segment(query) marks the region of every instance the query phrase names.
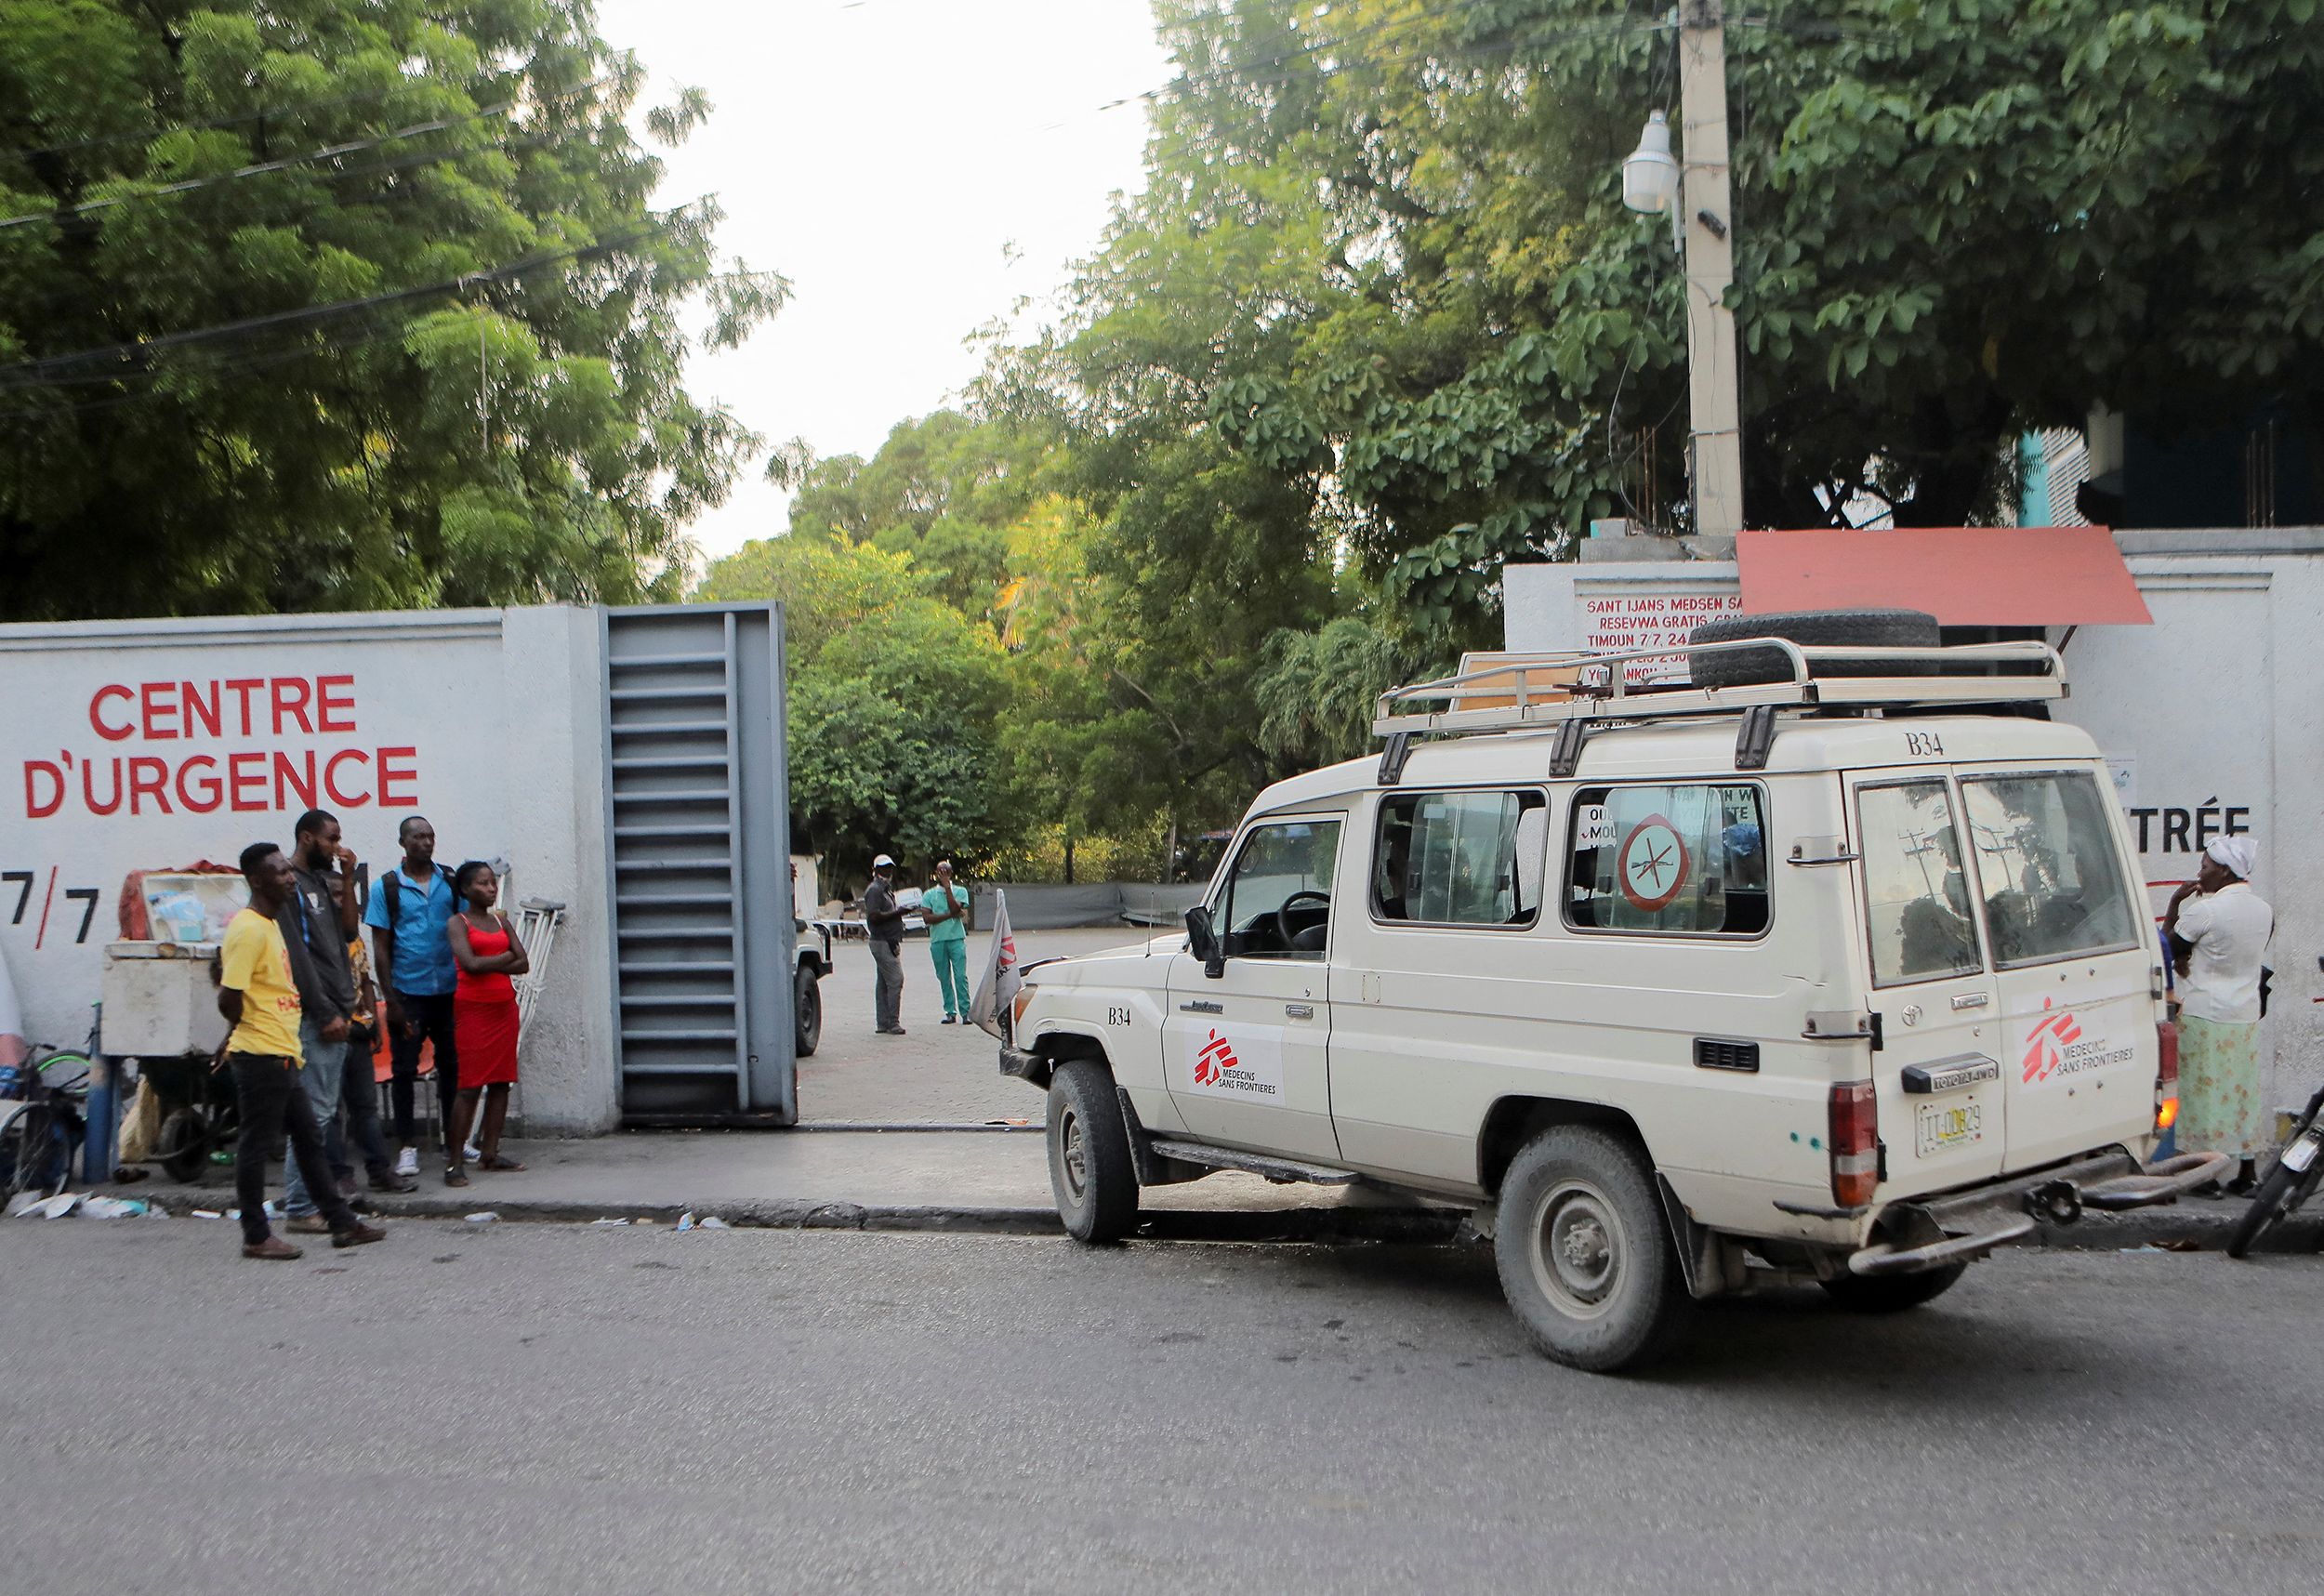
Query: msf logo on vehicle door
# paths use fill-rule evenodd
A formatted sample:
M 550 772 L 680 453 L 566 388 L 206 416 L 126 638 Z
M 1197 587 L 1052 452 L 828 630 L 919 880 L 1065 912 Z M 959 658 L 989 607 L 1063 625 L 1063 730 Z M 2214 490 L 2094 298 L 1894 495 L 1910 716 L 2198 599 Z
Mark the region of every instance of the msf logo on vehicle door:
M 2021 1062 L 2023 1082 L 2035 1086 L 2054 1078 L 2130 1062 L 2133 1055 L 2132 1048 L 2110 1048 L 2106 1037 L 2088 1034 L 2077 1016 L 2066 1010 L 2052 1010 L 2052 1000 L 2044 999 L 2044 1013 L 2028 1032 Z
M 1273 1101 L 1281 1099 L 1282 1075 L 1279 1043 L 1274 1037 L 1241 1033 L 1233 1040 L 1212 1027 L 1204 1037 L 1188 1036 L 1193 1090 L 1243 1100 Z

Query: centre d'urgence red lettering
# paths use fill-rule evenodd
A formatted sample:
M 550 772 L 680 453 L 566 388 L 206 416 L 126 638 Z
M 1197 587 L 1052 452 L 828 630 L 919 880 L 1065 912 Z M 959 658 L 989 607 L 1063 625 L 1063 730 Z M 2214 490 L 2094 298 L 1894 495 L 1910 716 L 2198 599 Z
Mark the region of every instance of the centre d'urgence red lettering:
M 409 809 L 417 807 L 416 748 L 410 746 L 342 745 L 323 748 L 246 747 L 215 752 L 116 753 L 101 748 L 22 760 L 24 812 L 28 821 L 48 818 L 72 810 L 96 816 L 295 811 L 318 807 Z M 290 738 L 346 737 L 358 732 L 354 676 L 342 674 L 111 683 L 97 688 L 86 707 L 89 726 L 106 744 L 257 741 L 272 745 Z

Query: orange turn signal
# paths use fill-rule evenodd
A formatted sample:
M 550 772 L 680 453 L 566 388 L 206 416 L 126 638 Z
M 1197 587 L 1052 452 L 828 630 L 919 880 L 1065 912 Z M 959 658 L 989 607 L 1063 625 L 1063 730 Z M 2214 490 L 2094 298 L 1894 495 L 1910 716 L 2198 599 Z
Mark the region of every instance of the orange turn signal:
M 2180 1101 L 2175 1095 L 2162 1100 L 2157 1110 L 2155 1129 L 2158 1134 L 2170 1130 L 2174 1125 L 2179 1112 Z

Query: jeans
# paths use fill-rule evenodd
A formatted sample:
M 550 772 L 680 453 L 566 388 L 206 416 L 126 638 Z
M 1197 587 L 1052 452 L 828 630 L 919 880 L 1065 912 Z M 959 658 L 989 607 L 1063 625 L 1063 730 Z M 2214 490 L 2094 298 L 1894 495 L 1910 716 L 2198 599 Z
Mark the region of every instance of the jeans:
M 874 938 L 869 945 L 877 971 L 876 991 L 877 1027 L 883 1031 L 901 1028 L 900 1008 L 904 979 L 899 944 Z
M 397 997 L 410 1034 L 400 1027 L 390 1029 L 391 1084 L 390 1101 L 396 1137 L 403 1146 L 417 1145 L 414 1115 L 414 1089 L 423 1041 L 433 1041 L 434 1071 L 444 1127 L 449 1128 L 453 1102 L 457 1091 L 457 1059 L 454 1032 L 452 994 L 418 995 L 398 992 Z
M 353 1172 L 347 1152 L 350 1141 L 362 1158 L 366 1171 L 376 1181 L 388 1178 L 391 1171 L 380 1120 L 374 1059 L 373 1033 L 367 1028 L 356 1028 L 346 1044 L 341 1095 L 345 1121 L 334 1120 L 324 1128 L 326 1156 L 336 1177 L 350 1180 Z
M 297 1073 L 316 1129 L 335 1125 L 344 1081 L 345 1040 L 328 1041 L 322 1036 L 322 1022 L 311 1015 L 301 1018 L 299 1037 L 306 1066 Z M 317 1211 L 319 1193 L 310 1193 L 297 1160 L 286 1161 L 284 1213 L 291 1218 L 307 1218 Z M 336 1179 L 324 1182 L 334 1194 L 337 1194 Z
M 967 971 L 966 937 L 930 941 L 930 953 L 934 965 L 947 1016 L 965 1019 L 969 1014 L 971 1001 Z
M 266 1242 L 271 1232 L 264 1208 L 268 1146 L 277 1130 L 287 1134 L 289 1164 L 303 1174 L 334 1233 L 352 1228 L 360 1223 L 329 1178 L 309 1098 L 297 1078 L 301 1072 L 286 1060 L 276 1056 L 233 1053 L 228 1057 L 239 1101 L 240 1128 L 236 1152 L 236 1187 L 244 1242 L 253 1245 Z

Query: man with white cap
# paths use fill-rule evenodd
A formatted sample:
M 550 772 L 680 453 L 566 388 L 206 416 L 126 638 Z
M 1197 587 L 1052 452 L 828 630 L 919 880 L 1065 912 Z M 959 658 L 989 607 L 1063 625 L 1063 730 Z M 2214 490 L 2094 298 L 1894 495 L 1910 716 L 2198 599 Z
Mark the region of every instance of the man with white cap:
M 904 980 L 900 953 L 905 917 L 893 887 L 894 860 L 883 852 L 873 860 L 873 877 L 864 894 L 865 923 L 877 973 L 876 995 L 876 1028 L 878 1035 L 905 1035 L 899 1014 Z
M 2198 877 L 2176 890 L 2163 922 L 2173 950 L 2180 1000 L 2181 1111 L 2176 1124 L 2179 1145 L 2185 1150 L 2225 1152 L 2240 1158 L 2240 1172 L 2226 1193 L 2242 1195 L 2254 1185 L 2256 1157 L 2274 1143 L 2263 1090 L 2258 1035 L 2264 956 L 2274 929 L 2274 911 L 2249 886 L 2257 851 L 2246 836 L 2222 838 L 2207 845 Z

